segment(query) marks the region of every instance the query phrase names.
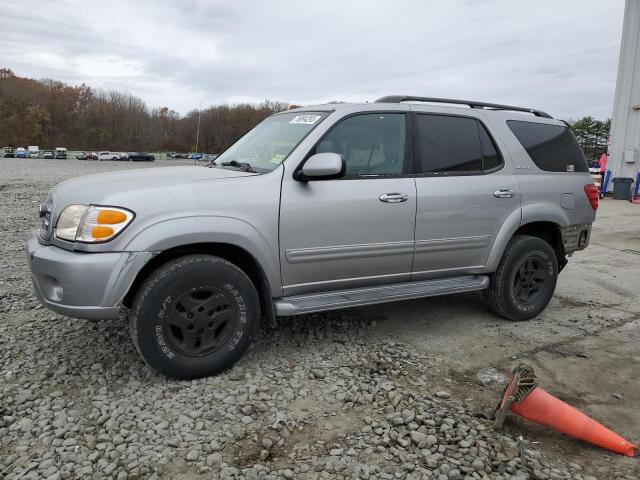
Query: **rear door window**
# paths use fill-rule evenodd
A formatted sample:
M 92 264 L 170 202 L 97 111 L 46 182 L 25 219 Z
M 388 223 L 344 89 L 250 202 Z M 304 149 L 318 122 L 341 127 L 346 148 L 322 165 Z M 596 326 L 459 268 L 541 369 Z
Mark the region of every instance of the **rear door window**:
M 471 174 L 483 172 L 482 157 L 483 152 L 481 143 L 479 125 L 476 119 L 466 117 L 424 114 L 417 114 L 416 119 L 417 144 L 416 149 L 419 173 L 446 174 Z
M 588 172 L 588 166 L 584 155 L 575 137 L 568 127 L 534 122 L 510 120 L 506 123 L 518 140 L 525 149 L 536 166 L 542 170 L 552 172 Z
M 483 163 L 483 169 L 485 172 L 490 171 L 494 171 L 498 169 L 502 166 L 503 162 L 502 158 L 499 153 L 495 144 L 484 126 L 480 123 L 478 123 L 481 143 L 482 147 Z

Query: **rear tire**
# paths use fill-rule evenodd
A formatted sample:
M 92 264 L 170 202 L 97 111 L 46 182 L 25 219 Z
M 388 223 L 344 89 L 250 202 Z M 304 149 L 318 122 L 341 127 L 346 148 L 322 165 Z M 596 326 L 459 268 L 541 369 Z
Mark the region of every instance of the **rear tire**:
M 260 317 L 259 298 L 255 287 L 247 275 L 235 265 L 221 258 L 209 255 L 188 255 L 171 261 L 160 267 L 146 279 L 137 293 L 130 315 L 130 329 L 133 342 L 141 356 L 152 369 L 167 376 L 178 379 L 198 378 L 220 373 L 233 365 L 248 349 L 257 330 Z
M 517 235 L 512 238 L 507 247 L 496 271 L 491 277 L 490 286 L 485 292 L 485 296 L 488 306 L 495 314 L 512 321 L 519 321 L 532 319 L 541 313 L 552 298 L 557 283 L 558 267 L 556 255 L 552 247 L 542 239 L 526 235 Z

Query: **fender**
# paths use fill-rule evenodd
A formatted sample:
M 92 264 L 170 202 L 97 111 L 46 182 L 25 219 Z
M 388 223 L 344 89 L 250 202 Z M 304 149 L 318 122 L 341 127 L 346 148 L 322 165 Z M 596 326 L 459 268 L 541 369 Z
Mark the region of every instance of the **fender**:
M 249 252 L 261 266 L 266 276 L 273 296 L 282 296 L 282 290 L 278 252 L 273 250 L 269 245 L 278 245 L 278 238 L 273 238 L 270 243 L 252 224 L 238 218 L 218 216 L 190 216 L 163 220 L 148 226 L 136 234 L 125 247 L 123 251 L 136 252 L 160 252 L 171 248 L 198 243 L 225 243 L 237 246 Z M 137 275 L 139 268 L 132 279 Z
M 513 212 L 504 222 L 495 240 L 487 261 L 486 272 L 494 272 L 497 268 L 504 251 L 509 241 L 520 227 L 527 224 L 540 221 L 550 222 L 560 226 L 565 226 L 570 224 L 569 218 L 566 212 L 560 207 L 550 202 L 536 202 L 522 205 L 521 209 Z
M 495 272 L 496 269 L 504 251 L 509 241 L 521 225 L 521 209 L 518 208 L 510 213 L 510 214 L 504 221 L 496 237 L 487 260 L 485 270 L 487 272 Z
M 522 208 L 522 225 L 535 222 L 542 221 L 550 222 L 560 226 L 566 226 L 572 223 L 566 211 L 557 203 L 538 201 L 539 202 L 523 203 Z

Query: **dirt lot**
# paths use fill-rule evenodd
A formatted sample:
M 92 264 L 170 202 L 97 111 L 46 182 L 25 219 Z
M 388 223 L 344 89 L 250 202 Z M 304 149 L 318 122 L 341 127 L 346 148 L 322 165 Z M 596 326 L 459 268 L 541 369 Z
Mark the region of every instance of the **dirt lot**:
M 543 315 L 528 323 L 508 323 L 487 312 L 478 293 L 404 302 L 280 320 L 277 329 L 264 328 L 254 346 L 234 369 L 218 377 L 189 382 L 171 381 L 149 372 L 130 344 L 125 320 L 94 323 L 62 317 L 39 307 L 32 294 L 23 248 L 28 232 L 37 226 L 37 207 L 52 186 L 69 177 L 117 169 L 184 164 L 183 160 L 150 164 L 0 159 L 0 463 L 0 478 L 339 478 L 504 478 L 640 478 L 639 460 L 614 455 L 518 419 L 508 420 L 503 433 L 493 432 L 490 422 L 476 416 L 495 404 L 509 370 L 523 359 L 534 366 L 541 379 L 541 386 L 636 443 L 640 442 L 640 318 L 640 205 L 603 200 L 588 250 L 576 253 L 560 276 L 555 297 Z

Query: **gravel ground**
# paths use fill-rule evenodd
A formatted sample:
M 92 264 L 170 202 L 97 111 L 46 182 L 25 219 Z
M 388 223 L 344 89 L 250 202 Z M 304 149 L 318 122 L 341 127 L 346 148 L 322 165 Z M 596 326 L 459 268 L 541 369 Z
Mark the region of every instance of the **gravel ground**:
M 500 434 L 479 414 L 480 406 L 448 374 L 441 355 L 422 351 L 410 342 L 397 342 L 394 336 L 381 334 L 377 308 L 356 309 L 280 320 L 277 329 L 264 328 L 254 346 L 232 370 L 216 377 L 186 382 L 168 380 L 151 372 L 138 357 L 129 339 L 125 319 L 95 323 L 63 317 L 40 307 L 33 296 L 23 249 L 27 233 L 37 226 L 36 210 L 49 188 L 65 178 L 114 169 L 182 164 L 177 161 L 142 164 L 0 159 L 0 316 L 0 479 L 138 478 L 359 479 L 549 479 L 638 478 L 636 461 L 615 463 L 602 456 L 587 465 L 566 461 L 544 446 L 531 441 L 514 427 Z M 490 370 L 481 381 L 499 392 L 504 375 Z M 438 308 L 438 303 L 418 303 L 397 304 L 397 320 L 417 305 Z M 476 302 L 475 310 L 482 310 L 475 296 L 455 296 L 453 302 Z

